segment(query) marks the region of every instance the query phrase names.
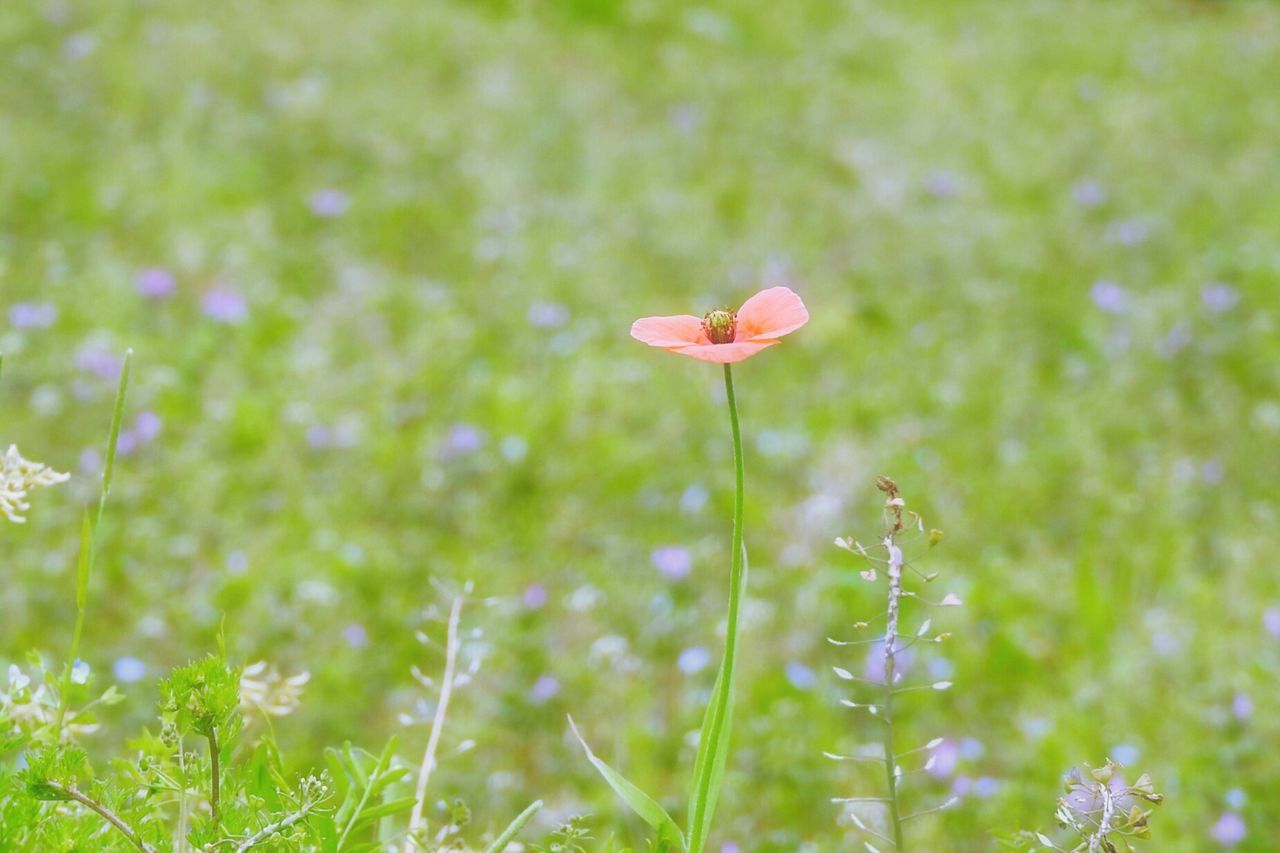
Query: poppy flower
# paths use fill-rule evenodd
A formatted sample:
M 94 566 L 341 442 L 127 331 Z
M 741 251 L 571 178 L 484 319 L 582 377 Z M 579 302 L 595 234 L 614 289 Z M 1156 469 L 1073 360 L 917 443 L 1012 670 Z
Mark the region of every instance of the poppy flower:
M 649 345 L 709 362 L 726 364 L 739 362 L 779 342 L 779 338 L 803 326 L 810 317 L 800 297 L 787 287 L 779 286 L 766 289 L 749 298 L 736 313 L 726 309 L 711 311 L 702 318 L 690 315 L 659 316 L 642 318 L 634 322 L 630 333 L 633 338 Z

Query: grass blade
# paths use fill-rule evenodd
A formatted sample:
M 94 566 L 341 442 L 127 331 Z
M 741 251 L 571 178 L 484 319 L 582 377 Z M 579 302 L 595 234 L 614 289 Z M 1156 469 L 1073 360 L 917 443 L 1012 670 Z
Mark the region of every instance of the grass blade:
M 658 832 L 659 847 L 665 843 L 681 851 L 685 849 L 683 836 L 675 822 L 659 803 L 596 756 L 582 737 L 570 716 L 569 723 L 574 735 L 582 746 L 589 760 L 617 795 L 640 817 Z
M 529 806 L 511 822 L 508 826 L 486 850 L 486 853 L 502 853 L 519 832 L 542 807 L 542 800 L 537 800 Z

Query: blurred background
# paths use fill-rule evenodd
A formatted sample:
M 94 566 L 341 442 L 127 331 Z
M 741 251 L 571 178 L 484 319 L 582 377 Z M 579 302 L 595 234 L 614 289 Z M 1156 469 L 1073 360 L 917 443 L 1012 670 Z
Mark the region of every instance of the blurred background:
M 375 750 L 393 732 L 416 763 L 435 698 L 409 672 L 438 673 L 448 598 L 470 580 L 464 665 L 479 667 L 455 697 L 434 792 L 470 804 L 478 826 L 498 827 L 535 795 L 549 804 L 539 823 L 590 812 L 594 833 L 644 847 L 645 836 L 567 738 L 567 712 L 605 758 L 680 813 L 700 715 L 722 645 L 733 471 L 719 369 L 630 341 L 633 318 L 735 305 L 764 285 L 789 283 L 809 304 L 811 324 L 735 372 L 748 450 L 747 537 L 753 563 L 734 749 L 714 840 L 729 850 L 850 850 L 858 839 L 832 797 L 879 794 L 880 777 L 822 757 L 879 737 L 830 667 L 864 671 L 866 650 L 829 646 L 882 606 L 834 536 L 874 537 L 881 524 L 875 474 L 890 474 L 946 542 L 918 565 L 967 602 L 934 620 L 953 642 L 915 657 L 910 676 L 956 683 L 905 703 L 899 739 L 947 738 L 934 771 L 912 780 L 908 801 L 925 808 L 956 792 L 962 804 L 914 828 L 923 850 L 991 850 L 995 831 L 1049 827 L 1064 771 L 1109 756 L 1151 776 L 1169 802 L 1153 819 L 1156 850 L 1271 850 L 1280 832 L 1280 579 L 1277 154 L 1280 6 L 1250 2 L 590 2 L 197 3 L 18 0 L 0 8 L 0 441 L 74 476 L 70 485 L 36 494 L 29 524 L 0 530 L 0 666 L 35 648 L 55 660 L 70 642 L 78 513 L 95 495 L 121 354 L 134 348 L 134 378 L 85 634 L 87 662 L 128 694 L 87 746 L 106 755 L 153 718 L 157 676 L 212 649 L 223 618 L 232 655 L 311 675 L 300 708 L 274 728 L 298 770 L 321 764 L 320 747 L 349 738 Z

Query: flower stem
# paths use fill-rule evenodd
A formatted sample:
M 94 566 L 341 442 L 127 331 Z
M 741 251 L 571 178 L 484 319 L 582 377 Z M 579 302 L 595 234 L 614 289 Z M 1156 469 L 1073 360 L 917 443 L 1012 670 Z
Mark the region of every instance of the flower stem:
M 136 847 L 144 853 L 154 853 L 154 849 L 142 839 L 138 832 L 127 824 L 106 806 L 72 786 L 66 786 L 53 782 L 44 783 L 63 798 L 75 801 L 95 812 L 120 832 Z
M 408 827 L 408 835 L 405 842 L 404 853 L 410 853 L 420 845 L 416 840 L 417 834 L 425 831 L 426 823 L 423 818 L 426 794 L 431 774 L 436 762 L 436 755 L 456 676 L 456 666 L 459 647 L 458 631 L 464 596 L 458 595 L 452 603 L 447 629 L 446 661 L 439 700 L 434 716 L 428 742 L 419 771 L 415 794 L 415 799 Z
M 703 734 L 707 751 L 698 769 L 689 823 L 690 853 L 700 853 L 704 848 L 723 770 L 727 757 L 728 731 L 732 718 L 734 676 L 741 607 L 746 588 L 747 574 L 743 537 L 744 515 L 744 458 L 739 419 L 730 364 L 724 364 L 727 407 L 729 411 L 735 463 L 735 497 L 730 584 L 725 651 L 719 677 L 718 689 L 713 692 L 709 726 L 704 727 Z
M 889 809 L 895 847 L 900 853 L 904 850 L 901 814 L 899 804 L 896 769 L 897 765 L 893 736 L 894 716 L 893 706 L 894 684 L 896 673 L 896 649 L 899 606 L 902 588 L 902 558 L 891 534 L 884 540 L 890 555 L 887 568 L 889 587 L 887 624 L 884 642 L 883 744 Z
M 220 826 L 220 760 L 219 747 L 215 728 L 210 728 L 208 734 L 209 748 L 211 767 L 211 795 L 210 799 L 212 822 L 215 827 Z

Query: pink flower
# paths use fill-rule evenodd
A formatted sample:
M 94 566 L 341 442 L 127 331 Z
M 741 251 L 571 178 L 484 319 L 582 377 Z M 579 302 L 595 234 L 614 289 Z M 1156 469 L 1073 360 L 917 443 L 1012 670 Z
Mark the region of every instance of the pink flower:
M 803 326 L 810 317 L 800 297 L 788 288 L 780 286 L 766 289 L 749 298 L 736 313 L 728 310 L 711 311 L 701 319 L 691 315 L 658 316 L 639 319 L 631 327 L 631 336 L 641 342 L 706 361 L 725 364 L 741 361 L 779 342 L 779 338 Z

